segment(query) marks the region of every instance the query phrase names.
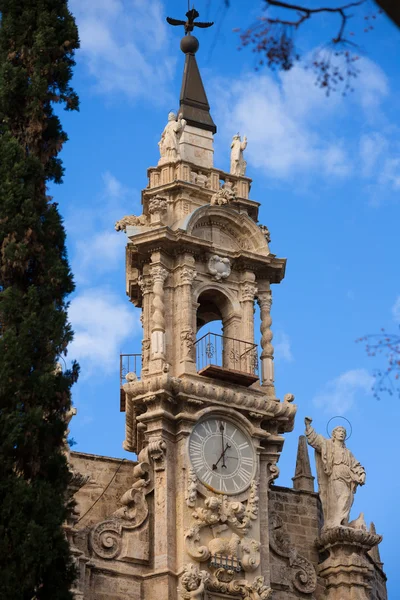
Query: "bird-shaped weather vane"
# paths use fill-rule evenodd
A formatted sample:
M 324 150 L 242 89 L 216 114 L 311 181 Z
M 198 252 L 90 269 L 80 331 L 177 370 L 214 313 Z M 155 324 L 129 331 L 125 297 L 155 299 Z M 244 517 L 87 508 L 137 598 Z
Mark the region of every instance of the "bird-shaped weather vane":
M 165 18 L 170 25 L 177 26 L 184 26 L 185 34 L 189 34 L 193 31 L 194 27 L 205 28 L 211 27 L 215 23 L 211 22 L 194 22 L 199 16 L 198 12 L 195 8 L 191 8 L 186 14 L 187 19 L 186 21 L 174 19 L 169 17 Z

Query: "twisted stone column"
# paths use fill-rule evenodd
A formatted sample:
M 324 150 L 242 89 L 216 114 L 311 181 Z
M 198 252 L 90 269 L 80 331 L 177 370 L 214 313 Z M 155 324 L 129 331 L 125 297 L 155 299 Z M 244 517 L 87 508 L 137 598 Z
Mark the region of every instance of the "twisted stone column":
M 275 394 L 274 385 L 274 371 L 273 358 L 274 349 L 272 343 L 271 343 L 273 336 L 271 329 L 272 320 L 270 312 L 272 303 L 272 294 L 269 290 L 258 294 L 258 303 L 260 307 L 261 319 L 261 324 L 260 328 L 261 334 L 261 344 L 262 350 L 261 357 L 261 382 L 263 386 L 270 388 L 271 393 Z
M 160 265 L 156 265 L 151 268 L 151 275 L 153 283 L 153 302 L 152 300 L 153 309 L 151 335 L 151 358 L 161 359 L 165 359 L 165 316 L 164 293 L 164 282 L 168 275 L 168 271 Z
M 192 305 L 193 301 L 192 292 L 192 283 L 196 276 L 196 271 L 194 268 L 187 266 L 183 266 L 180 272 L 180 288 L 181 302 L 179 305 L 182 323 L 180 337 L 181 344 L 180 349 L 180 362 L 183 363 L 187 362 L 190 363 L 195 363 L 194 354 L 195 333 L 193 329 L 193 324 Z

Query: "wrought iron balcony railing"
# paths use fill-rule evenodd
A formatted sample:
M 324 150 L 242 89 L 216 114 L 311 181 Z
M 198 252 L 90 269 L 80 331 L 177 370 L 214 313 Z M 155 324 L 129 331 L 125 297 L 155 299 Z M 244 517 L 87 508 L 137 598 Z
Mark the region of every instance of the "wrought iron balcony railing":
M 210 377 L 214 377 L 248 386 L 258 380 L 258 349 L 256 344 L 212 333 L 208 333 L 195 342 L 196 352 L 196 361 L 197 371 L 201 374 Z
M 128 373 L 134 373 L 138 379 L 140 379 L 142 363 L 142 354 L 120 354 L 120 409 L 122 412 L 125 411 L 125 393 L 122 387 L 125 382 L 127 382 L 126 377 Z

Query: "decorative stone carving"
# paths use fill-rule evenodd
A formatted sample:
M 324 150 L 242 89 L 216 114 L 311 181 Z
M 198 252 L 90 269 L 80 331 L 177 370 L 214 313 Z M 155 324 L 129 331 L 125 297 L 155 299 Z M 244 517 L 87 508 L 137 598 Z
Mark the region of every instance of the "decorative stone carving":
M 101 522 L 94 526 L 90 533 L 89 540 L 92 552 L 98 556 L 105 559 L 114 559 L 121 553 L 122 547 L 122 537 L 124 530 L 131 530 L 136 529 L 142 525 L 147 519 L 149 512 L 146 496 L 151 490 L 152 481 L 149 448 L 147 447 L 139 453 L 139 461 L 133 470 L 133 483 L 130 489 L 122 495 L 120 502 L 122 506 L 114 512 L 111 518 Z
M 264 225 L 260 224 L 259 227 L 259 228 L 263 234 L 266 241 L 269 244 L 271 241 L 270 233 L 268 227 Z
M 315 591 L 317 583 L 317 576 L 313 565 L 307 559 L 300 555 L 292 545 L 288 536 L 283 527 L 283 523 L 280 517 L 270 512 L 270 539 L 269 541 L 271 549 L 278 555 L 288 560 L 289 565 L 294 572 L 292 578 L 293 585 L 297 591 L 306 594 L 311 594 Z
M 252 283 L 246 282 L 241 289 L 241 293 L 242 301 L 247 302 L 254 302 L 254 298 L 256 293 L 257 293 L 257 286 L 253 283 Z
M 190 267 L 185 266 L 181 268 L 180 272 L 180 276 L 181 282 L 185 285 L 191 285 L 196 276 L 196 270 Z
M 268 386 L 272 388 L 274 387 L 274 374 L 273 361 L 274 349 L 272 344 L 273 334 L 271 329 L 272 319 L 270 314 L 272 302 L 272 295 L 270 291 L 259 293 L 258 299 L 258 303 L 260 307 L 261 317 L 261 323 L 260 327 L 261 335 L 261 344 L 262 350 L 261 354 L 262 376 L 262 385 Z
M 279 476 L 280 470 L 276 463 L 268 463 L 268 485 L 270 486 Z
M 126 231 L 126 226 L 144 226 L 148 225 L 148 217 L 145 215 L 136 216 L 134 215 L 127 215 L 122 218 L 115 223 L 115 231 Z
M 129 383 L 130 382 L 134 382 L 138 380 L 138 378 L 135 372 L 128 372 L 125 376 L 126 381 Z
M 366 475 L 365 470 L 345 446 L 346 431 L 344 427 L 339 426 L 333 430 L 331 439 L 327 439 L 316 433 L 311 425 L 312 419 L 306 416 L 305 420 L 307 441 L 316 451 L 316 463 L 320 495 L 324 517 L 324 529 L 343 526 L 349 527 L 349 517 L 354 498 L 354 494 L 358 485 L 364 485 Z
M 209 183 L 208 176 L 204 174 L 200 173 L 196 173 L 195 171 L 191 171 L 191 183 L 198 185 L 198 186 L 207 188 L 209 187 Z
M 213 496 L 205 499 L 204 506 L 196 508 L 192 515 L 193 520 L 191 528 L 185 532 L 185 540 L 186 550 L 191 557 L 199 562 L 204 562 L 211 558 L 210 566 L 225 568 L 226 565 L 239 572 L 243 570 L 249 572 L 256 570 L 260 563 L 260 543 L 248 535 L 253 521 L 257 518 L 259 499 L 257 493 L 258 481 L 254 480 L 251 485 L 249 497 L 246 507 L 242 502 L 231 501 L 225 496 L 219 497 Z M 214 537 L 205 545 L 201 545 L 201 531 L 205 528 L 210 528 Z M 220 536 L 224 532 L 231 536 Z
M 230 182 L 226 182 L 223 187 L 213 194 L 211 198 L 210 205 L 216 205 L 220 206 L 229 204 L 236 200 L 236 195 L 234 191 Z
M 162 213 L 166 211 L 167 209 L 168 204 L 168 200 L 165 198 L 157 195 L 157 196 L 152 197 L 149 201 L 148 208 L 150 214 Z
M 191 466 L 188 472 L 188 478 L 186 496 L 186 503 L 188 507 L 194 507 L 196 503 L 197 495 L 197 491 L 198 479 L 194 470 Z
M 231 271 L 231 267 L 230 260 L 227 258 L 216 255 L 212 255 L 209 259 L 208 264 L 208 269 L 211 274 L 215 280 L 220 281 L 221 279 L 225 279 L 230 276 Z
M 168 275 L 168 271 L 160 265 L 153 265 L 151 269 L 151 274 L 153 282 L 153 300 L 152 331 L 151 336 L 152 356 L 164 357 L 165 347 L 165 317 L 164 294 L 164 282 Z
M 182 356 L 185 357 L 190 355 L 193 348 L 194 343 L 196 339 L 196 337 L 192 329 L 190 327 L 190 329 L 182 331 L 180 336 L 181 342 Z
M 150 441 L 147 448 L 149 456 L 150 456 L 154 463 L 154 467 L 155 471 L 160 471 L 165 469 L 165 459 L 166 445 L 163 440 L 159 439 L 160 440 L 154 440 Z
M 240 136 L 241 135 L 237 134 L 233 136 L 231 147 L 230 170 L 231 174 L 238 176 L 244 176 L 246 171 L 247 164 L 243 157 L 243 153 L 247 146 L 247 137 L 243 135 L 243 142 Z
M 186 600 L 204 600 L 205 585 L 209 579 L 210 575 L 205 571 L 190 563 L 189 563 L 184 566 L 183 572 L 178 590 L 180 597 Z
M 234 575 L 232 571 L 225 571 L 221 568 L 209 581 L 207 584 L 207 589 L 211 591 L 219 592 L 223 594 L 228 594 L 239 597 L 245 600 L 267 600 L 271 598 L 273 591 L 271 588 L 266 585 L 263 577 L 257 577 L 251 585 L 247 580 L 232 579 Z M 232 578 L 229 582 L 230 576 Z
M 161 138 L 158 144 L 159 146 L 161 161 L 160 159 L 159 164 L 166 162 L 175 161 L 180 157 L 179 142 L 181 135 L 186 125 L 186 121 L 182 118 L 178 118 L 174 112 L 170 112 L 168 115 L 168 121 L 161 136 Z
M 381 542 L 382 537 L 366 530 L 340 526 L 323 530 L 317 544 L 322 553 L 323 560 L 318 566 L 319 575 L 325 580 L 325 596 L 327 600 L 368 600 L 372 599 L 371 590 L 371 585 L 374 575 L 374 568 L 370 558 L 366 555 Z

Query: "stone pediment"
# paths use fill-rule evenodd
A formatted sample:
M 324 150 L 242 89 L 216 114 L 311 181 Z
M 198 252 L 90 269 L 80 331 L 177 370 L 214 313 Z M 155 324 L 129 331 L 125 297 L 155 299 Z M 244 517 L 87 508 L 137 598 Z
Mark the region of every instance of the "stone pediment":
M 243 251 L 254 253 L 263 256 L 268 256 L 270 253 L 267 241 L 259 226 L 244 212 L 239 212 L 227 206 L 215 206 L 207 205 L 196 209 L 182 221 L 178 222 L 173 229 L 181 229 L 190 235 L 209 242 L 216 248 L 220 247 L 234 252 Z

